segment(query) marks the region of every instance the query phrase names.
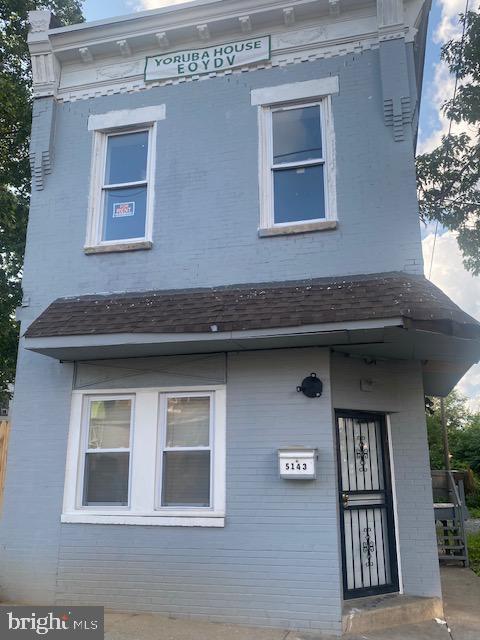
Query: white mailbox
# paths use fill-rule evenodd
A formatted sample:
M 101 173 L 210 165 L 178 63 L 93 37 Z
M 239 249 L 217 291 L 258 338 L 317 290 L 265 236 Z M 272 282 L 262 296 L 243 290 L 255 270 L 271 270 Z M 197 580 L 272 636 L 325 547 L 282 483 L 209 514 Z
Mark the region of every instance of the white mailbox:
M 311 480 L 316 478 L 316 463 L 318 455 L 318 449 L 299 447 L 292 447 L 290 448 L 283 448 L 278 450 L 280 477 L 285 479 L 300 480 Z

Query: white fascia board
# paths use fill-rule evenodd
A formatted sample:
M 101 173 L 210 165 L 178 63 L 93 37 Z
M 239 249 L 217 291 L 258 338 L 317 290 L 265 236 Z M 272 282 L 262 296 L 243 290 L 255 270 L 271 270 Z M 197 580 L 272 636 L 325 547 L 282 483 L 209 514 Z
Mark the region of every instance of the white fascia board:
M 101 114 L 90 115 L 88 121 L 88 131 L 99 131 L 137 125 L 151 124 L 157 121 L 166 119 L 166 109 L 165 104 L 152 106 L 129 110 L 122 110 L 112 111 Z
M 335 94 L 339 93 L 339 83 L 338 76 L 330 76 L 328 77 L 307 81 L 286 84 L 251 90 L 251 104 L 259 106 L 267 105 L 305 99 L 313 99 Z
M 40 338 L 24 338 L 24 345 L 27 350 L 32 350 L 67 346 L 71 348 L 90 346 L 103 346 L 192 342 L 232 340 L 236 341 L 255 338 L 266 338 L 328 333 L 332 332 L 379 329 L 386 327 L 403 327 L 403 319 L 399 318 L 332 323 L 277 329 L 272 328 L 247 331 L 237 331 L 201 333 L 160 333 L 134 334 L 128 333 L 46 337 Z

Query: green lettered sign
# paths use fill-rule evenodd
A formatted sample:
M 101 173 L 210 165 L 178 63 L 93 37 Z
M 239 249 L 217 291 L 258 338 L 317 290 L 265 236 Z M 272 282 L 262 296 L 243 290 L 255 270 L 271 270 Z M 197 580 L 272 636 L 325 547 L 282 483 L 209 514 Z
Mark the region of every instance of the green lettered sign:
M 206 48 L 190 49 L 146 57 L 145 74 L 145 81 L 154 81 L 186 77 L 197 75 L 213 73 L 270 59 L 270 37 L 266 36 L 242 41 L 212 46 Z

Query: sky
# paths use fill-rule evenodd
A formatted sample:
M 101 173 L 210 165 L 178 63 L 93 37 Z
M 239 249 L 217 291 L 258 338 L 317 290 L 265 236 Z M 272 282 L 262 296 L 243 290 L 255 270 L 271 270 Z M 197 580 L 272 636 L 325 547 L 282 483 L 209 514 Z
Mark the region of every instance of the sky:
M 430 151 L 439 143 L 442 135 L 447 132 L 449 123 L 441 114 L 440 108 L 444 101 L 452 97 L 454 88 L 454 80 L 449 74 L 445 64 L 440 61 L 441 45 L 462 32 L 457 16 L 465 10 L 465 0 L 434 0 L 430 17 L 425 67 L 418 150 L 419 153 Z M 463 268 L 462 259 L 453 233 L 440 228 L 435 242 L 435 228 L 433 224 L 422 228 L 422 237 L 425 266 L 425 274 L 465 311 L 480 320 L 480 277 L 474 277 Z M 183 2 L 183 0 L 84 0 L 84 13 L 87 20 L 96 20 Z M 480 410 L 480 364 L 472 368 L 458 385 L 459 390 L 469 398 L 471 409 Z M 432 263 L 432 250 L 435 245 L 435 249 Z

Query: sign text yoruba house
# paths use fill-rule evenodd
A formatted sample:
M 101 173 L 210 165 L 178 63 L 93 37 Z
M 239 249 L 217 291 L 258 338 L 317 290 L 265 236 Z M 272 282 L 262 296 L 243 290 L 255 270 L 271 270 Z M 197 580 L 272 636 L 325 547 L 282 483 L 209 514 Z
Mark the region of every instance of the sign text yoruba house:
M 186 50 L 148 57 L 146 61 L 145 76 L 146 81 L 185 77 L 225 70 L 269 59 L 270 55 L 270 37 L 259 38 L 198 49 Z

